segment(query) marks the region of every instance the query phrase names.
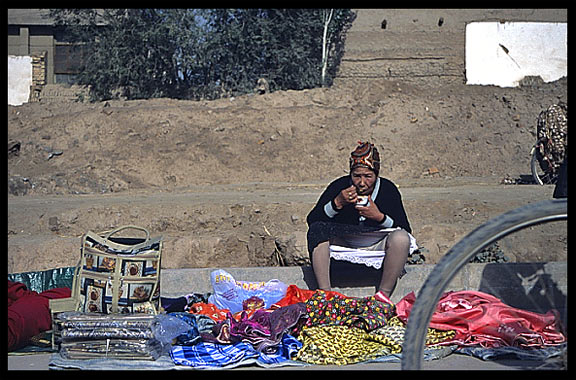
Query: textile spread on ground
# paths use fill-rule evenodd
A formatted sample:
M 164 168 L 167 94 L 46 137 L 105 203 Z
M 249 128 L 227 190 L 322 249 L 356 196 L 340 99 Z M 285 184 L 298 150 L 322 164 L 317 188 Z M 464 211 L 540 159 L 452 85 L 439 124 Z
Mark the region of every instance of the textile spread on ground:
M 242 306 L 242 310 L 234 313 L 208 302 L 208 295 L 192 297 L 185 312 L 166 313 L 159 324 L 171 323 L 172 335 L 162 337 L 171 341 L 165 347 L 173 364 L 198 368 L 227 368 L 254 363 L 261 366 L 302 365 L 342 365 L 373 361 L 384 361 L 401 356 L 406 322 L 415 299 L 414 293 L 410 293 L 395 305 L 379 301 L 372 297 L 348 297 L 340 293 L 301 289 L 294 285 L 288 285 L 281 298 L 260 300 L 255 297 L 235 300 Z M 516 352 L 517 357 L 534 357 L 534 352 L 564 346 L 567 340 L 555 313 L 539 314 L 511 307 L 491 295 L 476 291 L 446 292 L 439 301 L 427 332 L 425 360 L 440 358 L 456 350 L 479 357 L 497 355 L 498 349 L 504 349 L 508 354 Z M 263 294 L 260 285 L 253 288 Z M 166 324 L 160 331 L 167 334 Z M 61 357 L 51 364 L 63 362 Z M 237 282 L 247 290 L 246 283 Z M 214 300 L 219 294 L 213 294 L 210 299 Z M 176 319 L 180 325 L 174 329 Z M 273 304 L 266 309 L 265 303 Z

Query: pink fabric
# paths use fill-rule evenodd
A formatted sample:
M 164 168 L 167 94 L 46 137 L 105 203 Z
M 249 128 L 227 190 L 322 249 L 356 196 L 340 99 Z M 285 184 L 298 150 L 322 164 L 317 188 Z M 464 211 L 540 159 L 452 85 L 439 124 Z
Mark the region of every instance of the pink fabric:
M 563 331 L 556 311 L 550 311 L 545 314 L 541 314 L 512 307 L 503 303 L 500 299 L 488 294 L 477 291 L 456 291 L 443 294 L 430 321 L 430 327 L 442 330 L 456 330 L 456 336 L 450 342 L 466 346 L 475 345 L 493 348 L 504 346 L 519 346 L 523 347 L 536 346 L 556 345 L 567 341 Z M 406 322 L 416 298 L 412 291 L 396 304 L 396 309 L 398 317 Z

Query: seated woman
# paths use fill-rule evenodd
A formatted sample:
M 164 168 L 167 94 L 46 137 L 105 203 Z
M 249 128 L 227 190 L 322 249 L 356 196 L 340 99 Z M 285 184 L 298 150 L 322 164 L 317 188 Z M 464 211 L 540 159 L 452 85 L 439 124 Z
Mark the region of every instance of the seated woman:
M 405 273 L 404 266 L 410 252 L 412 238 L 410 225 L 406 215 L 399 190 L 390 180 L 379 177 L 380 159 L 377 148 L 369 142 L 360 142 L 350 157 L 350 174 L 337 179 L 328 185 L 307 217 L 309 229 L 307 234 L 308 248 L 315 276 L 319 289 L 331 290 L 330 269 L 330 245 L 334 244 L 346 247 L 385 251 L 382 276 L 376 298 L 385 302 L 392 303 L 389 299 L 398 279 Z M 382 229 L 389 229 L 385 233 Z

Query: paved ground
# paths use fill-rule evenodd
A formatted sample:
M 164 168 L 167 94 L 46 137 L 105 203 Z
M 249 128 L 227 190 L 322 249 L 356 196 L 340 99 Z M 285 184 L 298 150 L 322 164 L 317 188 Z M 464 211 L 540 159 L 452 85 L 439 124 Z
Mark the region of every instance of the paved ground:
M 450 289 L 484 289 L 493 294 L 505 294 L 502 289 L 513 290 L 518 302 L 518 294 L 529 294 L 531 289 L 525 288 L 526 284 L 514 287 L 508 279 L 516 277 L 516 273 L 539 273 L 540 279 L 547 278 L 544 289 L 546 293 L 561 295 L 553 300 L 564 304 L 554 306 L 558 308 L 565 307 L 567 296 L 567 266 L 565 262 L 544 263 L 470 264 L 464 267 L 462 272 L 450 285 Z M 466 355 L 452 354 L 442 359 L 424 362 L 421 369 L 428 370 L 530 370 L 558 369 L 558 360 L 552 360 L 548 362 L 512 360 L 484 361 Z M 162 295 L 173 296 L 181 295 L 180 290 L 200 292 L 209 292 L 211 268 L 194 269 L 164 270 L 162 278 Z M 254 281 L 263 278 L 264 274 L 270 278 L 277 278 L 287 283 L 295 284 L 300 287 L 307 287 L 309 283 L 310 267 L 276 267 L 272 268 L 226 268 L 237 280 Z M 392 298 L 395 303 L 409 291 L 418 291 L 423 281 L 433 270 L 433 265 L 408 266 L 408 273 L 400 282 Z M 8 370 L 48 370 L 51 354 L 34 354 L 32 355 L 18 356 L 8 355 Z M 282 367 L 275 370 L 401 370 L 401 363 L 372 363 L 342 366 L 330 366 Z M 374 290 L 366 284 L 375 279 L 360 272 L 354 281 L 347 283 L 346 287 L 334 288 L 346 294 L 359 296 Z M 264 369 L 254 365 L 235 368 L 237 370 L 259 370 Z
M 554 363 L 547 363 L 530 361 L 512 360 L 484 361 L 464 355 L 453 354 L 445 358 L 438 360 L 423 362 L 422 370 L 454 370 L 458 371 L 497 370 L 503 371 L 508 370 L 534 370 L 557 369 Z M 33 354 L 35 355 L 17 356 L 8 356 L 8 370 L 48 370 L 50 358 L 51 354 Z M 369 364 L 361 364 L 342 366 L 316 366 L 296 367 L 290 366 L 267 370 L 292 370 L 296 371 L 301 370 L 401 370 L 401 363 L 371 363 Z M 252 365 L 237 368 L 234 370 L 265 370 L 261 367 Z

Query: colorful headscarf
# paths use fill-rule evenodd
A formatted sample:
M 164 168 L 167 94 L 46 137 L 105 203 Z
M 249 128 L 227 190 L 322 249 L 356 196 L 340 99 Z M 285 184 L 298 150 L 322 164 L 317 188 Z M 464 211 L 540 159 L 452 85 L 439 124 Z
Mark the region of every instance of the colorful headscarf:
M 353 152 L 351 152 L 350 163 L 350 171 L 357 167 L 366 167 L 373 170 L 378 175 L 380 168 L 380 158 L 379 153 L 377 149 L 374 145 L 369 142 L 363 142 L 359 141 L 358 144 L 359 144 Z

